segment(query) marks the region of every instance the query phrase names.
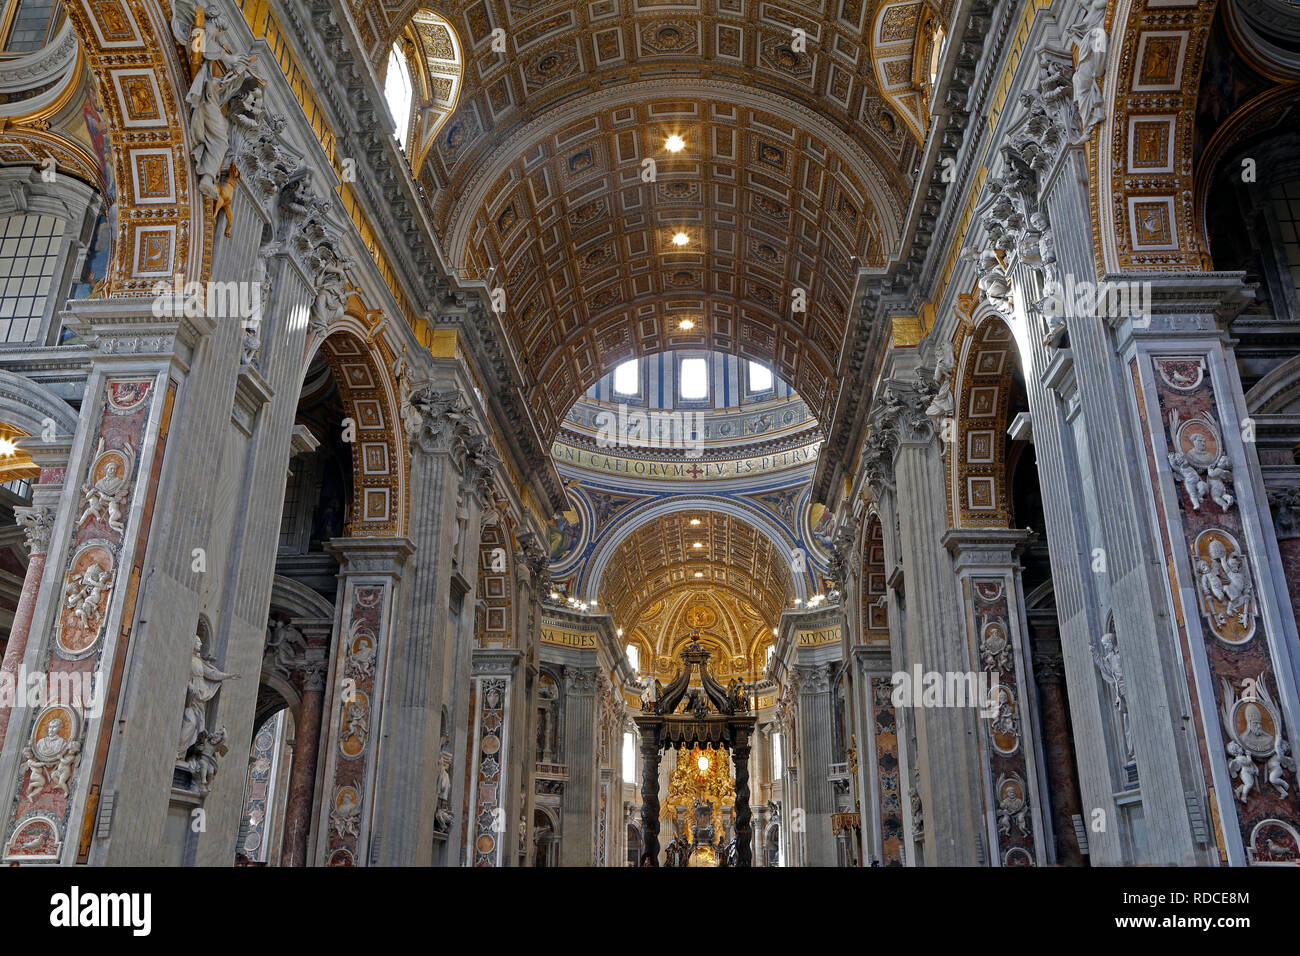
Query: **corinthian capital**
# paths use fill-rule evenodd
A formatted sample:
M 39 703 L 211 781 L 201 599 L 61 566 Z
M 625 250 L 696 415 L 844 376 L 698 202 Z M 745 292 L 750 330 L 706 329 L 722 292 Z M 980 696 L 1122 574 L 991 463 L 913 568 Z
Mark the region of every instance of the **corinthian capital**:
M 894 447 L 904 443 L 928 442 L 934 438 L 936 433 L 932 420 L 926 413 L 939 391 L 933 379 L 927 376 L 910 379 L 888 379 L 877 406 L 872 415 L 872 430 L 881 435 L 883 440 Z
M 40 506 L 32 507 L 15 507 L 14 512 L 18 524 L 23 527 L 25 535 L 25 544 L 30 555 L 47 554 L 55 514 L 48 507 Z
M 798 694 L 812 694 L 829 693 L 831 677 L 835 664 L 801 664 L 795 665 L 794 669 L 798 683 Z
M 450 453 L 459 458 L 465 454 L 467 440 L 475 434 L 470 408 L 458 390 L 439 391 L 429 385 L 413 390 L 406 399 L 402 411 L 402 417 L 411 452 Z
M 569 667 L 565 671 L 566 688 L 570 694 L 585 696 L 595 696 L 600 670 L 594 667 Z

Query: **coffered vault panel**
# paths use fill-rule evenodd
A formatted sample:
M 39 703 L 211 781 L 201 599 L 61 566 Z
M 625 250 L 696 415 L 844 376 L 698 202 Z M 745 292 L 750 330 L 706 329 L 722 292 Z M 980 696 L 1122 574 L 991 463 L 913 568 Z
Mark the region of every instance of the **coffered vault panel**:
M 616 106 L 566 125 L 513 154 L 501 174 L 457 216 L 454 245 L 468 274 L 487 278 L 506 290 L 505 326 L 531 377 L 531 403 L 548 435 L 580 394 L 620 360 L 672 348 L 711 348 L 770 363 L 817 411 L 826 412 L 834 390 L 834 367 L 842 343 L 858 267 L 881 263 L 895 226 L 882 222 L 879 202 L 890 200 L 859 156 L 853 163 L 806 122 L 792 123 L 776 112 L 718 98 L 693 100 L 676 97 Z M 675 156 L 662 148 L 671 132 L 683 136 L 688 146 Z M 807 310 L 794 311 L 792 294 L 798 288 L 806 295 Z M 655 182 L 642 177 L 646 157 L 657 161 Z M 679 230 L 690 238 L 685 248 L 671 242 Z M 678 327 L 688 317 L 695 325 L 688 333 Z
M 705 587 L 730 593 L 754 608 L 771 627 L 777 621 L 791 594 L 790 557 L 752 526 L 731 515 L 685 512 L 667 515 L 640 528 L 619 545 L 600 583 L 601 604 L 609 606 L 618 625 L 636 625 L 645 609 L 675 591 L 685 588 Z M 688 522 L 697 517 L 701 523 L 694 527 Z
M 768 363 L 802 395 L 821 420 L 829 415 L 838 383 L 834 376 L 859 268 L 881 267 L 897 247 L 917 154 L 916 139 L 880 88 L 871 41 L 875 4 L 862 0 L 757 3 L 740 0 L 537 0 L 448 0 L 438 3 L 357 3 L 351 5 L 364 41 L 380 69 L 393 38 L 418 10 L 437 10 L 458 30 L 464 52 L 464 82 L 458 106 L 429 151 L 419 174 L 446 257 L 464 278 L 483 279 L 505 290 L 504 330 L 523 368 L 525 394 L 545 438 L 553 436 L 572 401 L 625 357 L 673 348 L 712 348 Z M 687 148 L 674 156 L 663 148 L 670 132 L 683 136 Z M 645 159 L 658 162 L 656 181 L 643 181 Z M 792 293 L 806 293 L 807 311 L 794 311 Z M 691 238 L 685 249 L 670 243 L 679 229 Z M 684 317 L 695 323 L 688 334 L 678 329 Z

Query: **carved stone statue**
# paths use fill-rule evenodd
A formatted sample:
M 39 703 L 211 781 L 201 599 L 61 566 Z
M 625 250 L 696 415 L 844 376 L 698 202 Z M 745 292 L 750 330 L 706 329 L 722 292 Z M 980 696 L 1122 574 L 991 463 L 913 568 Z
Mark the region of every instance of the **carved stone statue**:
M 1242 746 L 1234 741 L 1227 744 L 1227 752 L 1229 757 L 1228 768 L 1231 776 L 1239 780 L 1241 784 L 1233 790 L 1237 798 L 1243 804 L 1247 802 L 1250 793 L 1255 787 L 1259 771 L 1251 757 L 1243 751 Z
M 997 812 L 997 824 L 999 833 L 1009 837 L 1013 823 L 1021 834 L 1027 833 L 1028 805 L 1023 796 L 1023 790 L 1016 780 L 1004 780 L 999 789 Z
M 103 473 L 97 480 L 83 484 L 82 489 L 84 505 L 77 522 L 79 527 L 93 518 L 105 521 L 109 528 L 119 533 L 124 533 L 124 506 L 129 493 L 130 473 L 119 474 L 119 466 L 117 461 L 111 459 L 105 463 Z M 121 452 L 129 463 L 134 452 L 128 443 Z M 103 456 L 103 442 L 98 453 Z
M 945 339 L 939 343 L 936 351 L 932 378 L 936 391 L 924 414 L 936 421 L 952 417 L 954 413 L 954 403 L 952 389 L 952 377 L 955 366 L 955 357 L 951 341 Z
M 240 675 L 221 671 L 212 660 L 202 657 L 202 639 L 197 634 L 194 638 L 189 678 L 187 684 L 184 715 L 179 739 L 178 754 L 184 758 L 206 728 L 206 709 L 208 702 L 215 698 L 224 682 L 231 679 L 238 679 Z
M 345 790 L 338 799 L 337 804 L 330 812 L 330 827 L 340 837 L 358 835 L 358 824 L 361 809 L 360 804 L 350 790 Z
M 34 740 L 22 753 L 23 767 L 30 774 L 25 797 L 30 801 L 46 790 L 60 792 L 67 796 L 72 770 L 80 751 L 80 743 L 60 734 L 65 722 L 60 718 L 54 717 L 48 721 L 44 735 Z
M 1114 634 L 1109 632 L 1102 635 L 1099 641 L 1100 646 L 1090 645 L 1094 661 L 1104 680 L 1111 687 L 1113 705 L 1119 718 L 1125 750 L 1126 760 L 1132 760 L 1135 756 L 1132 732 L 1130 725 L 1122 660 Z
M 188 42 L 195 68 L 193 81 L 185 99 L 190 108 L 191 155 L 199 178 L 199 193 L 217 200 L 217 182 L 230 147 L 230 122 L 226 113 L 227 104 L 238 95 L 247 95 L 246 83 L 258 83 L 249 73 L 251 58 L 247 53 L 236 57 L 226 48 L 224 17 L 215 6 L 208 6 L 206 19 L 198 16 L 193 27 L 193 38 Z
M 1168 458 L 1172 469 L 1182 482 L 1188 496 L 1189 502 L 1193 510 L 1199 510 L 1203 499 L 1208 490 L 1208 486 L 1184 453 L 1180 451 L 1176 451 L 1169 454 Z
M 224 756 L 229 752 L 226 743 L 226 730 L 224 726 L 212 732 L 202 731 L 187 760 L 187 764 L 199 793 L 206 794 L 211 790 L 212 781 L 217 769 L 218 757 Z
M 339 254 L 332 244 L 326 243 L 321 246 L 320 263 L 314 282 L 315 294 L 310 324 L 311 330 L 317 334 L 324 334 L 332 324 L 344 316 L 346 307 L 348 280 L 346 270 L 354 264 L 350 258 Z
M 981 251 L 976 259 L 979 272 L 977 284 L 987 301 L 1003 316 L 1010 317 L 1014 311 L 1011 302 L 1011 284 L 996 253 L 992 249 Z
M 65 585 L 64 594 L 64 606 L 70 610 L 82 627 L 91 630 L 95 629 L 99 621 L 101 611 L 100 604 L 102 594 L 112 587 L 112 575 L 110 570 L 92 560 L 80 573 L 70 575 Z
M 1073 83 L 1073 98 L 1077 110 L 1083 139 L 1088 136 L 1092 128 L 1105 118 L 1105 108 L 1102 89 L 1108 61 L 1109 39 L 1104 28 L 1107 0 L 1088 0 L 1084 19 L 1069 31 L 1071 49 L 1075 56 Z
M 1273 755 L 1268 758 L 1265 769 L 1267 782 L 1277 790 L 1283 799 L 1287 798 L 1289 794 L 1289 784 L 1284 775 L 1284 771 L 1296 771 L 1296 763 L 1289 755 L 1289 747 L 1283 738 L 1279 734 L 1275 739 Z
M 435 829 L 439 832 L 445 832 L 449 830 L 452 819 L 451 806 L 451 778 L 450 773 L 452 762 L 452 755 L 449 751 L 443 750 L 440 756 L 440 767 L 438 800 L 437 809 L 435 813 Z

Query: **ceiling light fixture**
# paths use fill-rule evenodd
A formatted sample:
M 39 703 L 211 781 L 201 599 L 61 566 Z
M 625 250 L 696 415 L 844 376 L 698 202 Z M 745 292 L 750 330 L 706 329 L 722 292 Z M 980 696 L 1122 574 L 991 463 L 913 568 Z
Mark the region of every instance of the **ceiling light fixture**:
M 679 322 L 678 327 L 679 329 L 688 331 L 694 328 L 694 322 L 689 319 L 684 319 Z M 692 523 L 698 523 L 697 521 Z
M 685 144 L 684 140 L 680 135 L 672 134 L 667 139 L 665 143 L 665 148 L 670 152 L 679 152 L 684 148 Z
M 8 457 L 14 455 L 17 449 L 16 443 L 12 440 L 7 438 L 0 438 L 0 456 Z
M 701 571 L 698 571 L 694 572 L 694 577 L 699 578 L 700 578 L 704 577 L 704 573 Z
M 686 246 L 689 242 L 689 236 L 684 232 L 676 232 L 672 238 L 672 243 L 677 246 Z
M 621 628 L 617 628 L 616 631 L 617 636 L 622 637 L 624 633 L 623 629 Z
M 693 547 L 697 549 L 704 547 L 703 542 L 698 541 L 693 543 Z
M 699 518 L 693 518 L 689 520 L 689 524 L 693 526 L 697 526 L 701 523 Z

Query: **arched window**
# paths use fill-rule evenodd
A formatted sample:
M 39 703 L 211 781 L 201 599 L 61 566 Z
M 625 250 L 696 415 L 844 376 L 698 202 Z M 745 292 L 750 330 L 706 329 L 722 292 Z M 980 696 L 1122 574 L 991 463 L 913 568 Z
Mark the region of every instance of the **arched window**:
M 635 645 L 629 644 L 626 649 L 626 653 L 629 663 L 634 671 L 639 671 L 639 648 Z
M 399 42 L 393 46 L 389 56 L 385 79 L 385 98 L 396 125 L 395 134 L 401 147 L 405 150 L 411 123 L 411 112 L 413 93 L 411 74 Z
M 463 54 L 460 40 L 448 20 L 429 9 L 421 8 L 394 35 L 395 45 L 387 52 L 387 65 L 376 61 L 375 70 L 384 69 L 385 96 L 396 127 L 395 134 L 407 158 L 412 174 L 418 178 L 425 163 L 441 134 L 450 137 L 443 143 L 459 142 L 464 132 L 458 125 L 442 134 L 441 129 L 456 110 L 464 72 Z M 377 58 L 384 58 L 383 48 L 379 46 Z

